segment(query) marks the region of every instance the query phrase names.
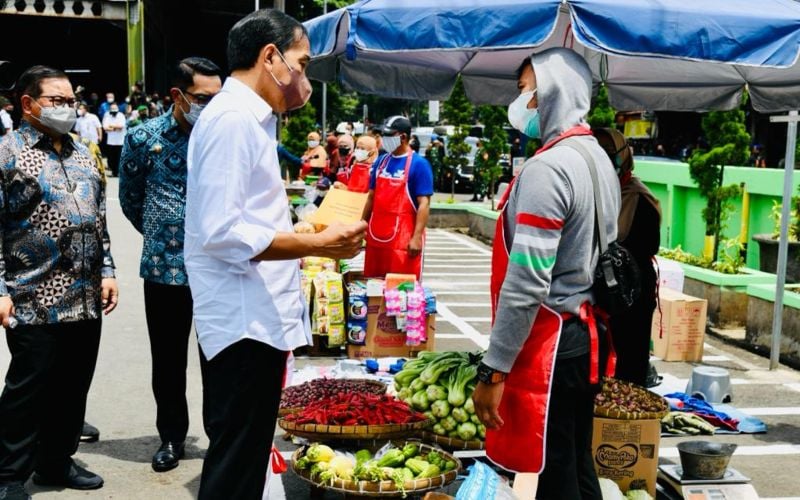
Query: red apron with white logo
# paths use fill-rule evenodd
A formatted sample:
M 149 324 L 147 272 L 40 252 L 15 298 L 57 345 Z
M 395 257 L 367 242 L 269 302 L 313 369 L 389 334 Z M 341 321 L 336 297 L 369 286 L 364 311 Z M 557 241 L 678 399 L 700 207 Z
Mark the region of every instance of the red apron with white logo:
M 505 424 L 499 430 L 486 429 L 486 454 L 489 459 L 507 470 L 520 473 L 539 473 L 544 469 L 545 461 L 547 419 L 552 381 L 563 320 L 573 317 L 568 313 L 559 313 L 541 304 L 530 333 L 505 381 L 503 394 L 498 411 Z M 499 202 L 500 216 L 497 221 L 493 245 L 491 280 L 490 286 L 493 321 L 497 309 L 500 292 L 509 266 L 509 254 L 504 233 L 507 201 L 515 182 L 514 178 Z M 598 382 L 599 346 L 595 317 L 596 309 L 587 302 L 581 308 L 580 319 L 589 326 L 591 355 L 590 364 L 590 380 L 594 383 Z M 569 130 L 541 149 L 537 153 L 550 148 L 566 137 L 589 134 L 588 129 L 577 127 Z M 607 373 L 613 374 L 613 361 L 609 360 Z
M 366 250 L 364 271 L 365 277 L 383 277 L 388 273 L 413 274 L 420 278 L 422 263 L 422 253 L 415 257 L 410 257 L 407 248 L 414 233 L 416 222 L 416 207 L 411 200 L 407 187 L 409 173 L 413 152 L 409 152 L 402 177 L 398 178 L 381 177 L 381 173 L 387 166 L 391 155 L 387 154 L 378 167 L 372 213 L 369 221 L 366 239 Z
M 367 193 L 369 190 L 370 170 L 372 163 L 354 163 L 349 172 L 349 178 L 347 184 L 349 192 L 350 191 L 362 193 Z

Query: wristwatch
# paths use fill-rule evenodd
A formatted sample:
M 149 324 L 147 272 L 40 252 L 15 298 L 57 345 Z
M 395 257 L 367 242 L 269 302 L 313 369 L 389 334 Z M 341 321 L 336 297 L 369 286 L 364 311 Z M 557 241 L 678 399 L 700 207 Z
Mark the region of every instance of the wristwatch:
M 481 362 L 478 367 L 477 376 L 478 380 L 486 384 L 494 384 L 502 382 L 507 378 L 507 374 L 494 369 L 488 366 Z

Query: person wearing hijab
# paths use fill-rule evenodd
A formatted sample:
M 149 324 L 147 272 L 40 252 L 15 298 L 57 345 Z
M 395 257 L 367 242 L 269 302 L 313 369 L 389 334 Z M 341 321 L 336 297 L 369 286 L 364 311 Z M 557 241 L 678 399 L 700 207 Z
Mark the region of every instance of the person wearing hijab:
M 363 193 L 367 193 L 369 189 L 370 174 L 371 168 L 378 156 L 377 144 L 374 138 L 366 134 L 362 134 L 358 139 L 353 152 L 351 164 L 346 169 L 341 169 L 337 172 L 335 188 L 344 188 L 350 191 Z
M 320 175 L 325 168 L 328 158 L 328 154 L 325 148 L 320 145 L 320 135 L 316 132 L 310 132 L 307 137 L 307 149 L 302 157 L 304 164 L 301 174 L 302 178 L 309 174 Z
M 347 134 L 342 134 L 337 140 L 338 161 L 334 164 L 333 161 L 330 165 L 330 173 L 329 178 L 333 181 L 337 180 L 338 171 L 347 171 L 353 159 L 352 154 L 354 147 L 354 140 L 352 136 Z
M 616 377 L 645 387 L 648 372 L 652 317 L 656 305 L 657 293 L 657 275 L 652 260 L 659 250 L 661 213 L 658 200 L 633 172 L 634 166 L 632 152 L 624 135 L 615 129 L 604 128 L 593 131 L 595 136 L 609 157 L 619 177 L 621 188 L 621 207 L 618 219 L 618 242 L 629 251 L 639 267 L 641 275 L 641 295 L 625 313 L 611 318 L 611 329 L 617 356 Z

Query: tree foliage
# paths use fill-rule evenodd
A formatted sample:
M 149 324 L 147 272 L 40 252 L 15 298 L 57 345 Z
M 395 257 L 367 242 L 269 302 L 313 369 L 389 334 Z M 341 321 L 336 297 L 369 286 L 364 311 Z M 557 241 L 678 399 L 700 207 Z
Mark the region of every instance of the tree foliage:
M 488 155 L 484 162 L 484 170 L 481 174 L 485 176 L 489 189 L 490 196 L 494 195 L 496 181 L 502 174 L 502 168 L 500 165 L 500 159 L 503 154 L 508 153 L 509 147 L 507 143 L 508 137 L 504 127 L 508 123 L 507 116 L 507 112 L 506 107 L 485 105 L 478 108 L 478 114 L 480 122 L 484 124 L 484 132 L 483 151 Z
M 690 175 L 698 186 L 702 196 L 706 198 L 707 204 L 702 213 L 706 228 L 706 235 L 716 237 L 714 256 L 716 256 L 718 243 L 729 214 L 733 207 L 731 200 L 742 192 L 738 185 L 722 186 L 725 165 L 733 165 L 742 164 L 747 160 L 750 137 L 746 130 L 744 110 L 737 109 L 729 111 L 717 111 L 708 113 L 702 120 L 702 127 L 710 149 L 697 149 L 689 159 Z
M 447 144 L 447 153 L 444 160 L 445 166 L 454 172 L 459 168 L 467 167 L 468 161 L 467 156 L 470 151 L 470 146 L 465 142 L 474 114 L 474 107 L 468 100 L 460 77 L 459 77 L 449 98 L 442 105 L 442 116 L 447 123 L 455 126 L 455 133 L 449 137 Z
M 307 135 L 311 132 L 317 130 L 317 112 L 313 104 L 309 102 L 302 108 L 289 114 L 286 126 L 282 129 L 281 138 L 281 143 L 292 153 L 298 156 L 302 155 L 307 148 Z
M 587 121 L 592 128 L 606 128 L 614 126 L 616 111 L 610 106 L 607 89 L 605 85 L 601 85 L 599 89 L 598 93 L 594 101 L 594 105 L 590 110 Z

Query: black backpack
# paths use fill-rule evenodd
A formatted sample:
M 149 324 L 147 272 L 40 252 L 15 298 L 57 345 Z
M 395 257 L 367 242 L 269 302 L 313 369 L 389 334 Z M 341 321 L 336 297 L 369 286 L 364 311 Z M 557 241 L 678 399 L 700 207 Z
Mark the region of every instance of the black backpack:
M 598 305 L 611 315 L 616 315 L 624 312 L 629 309 L 641 294 L 641 277 L 639 268 L 629 251 L 615 241 L 608 244 L 605 230 L 600 230 L 600 221 L 604 219 L 597 177 L 596 166 L 592 157 L 578 141 L 564 141 L 568 145 L 580 153 L 588 165 L 593 186 L 595 208 L 594 227 L 599 246 L 599 259 L 594 272 L 593 290 Z

